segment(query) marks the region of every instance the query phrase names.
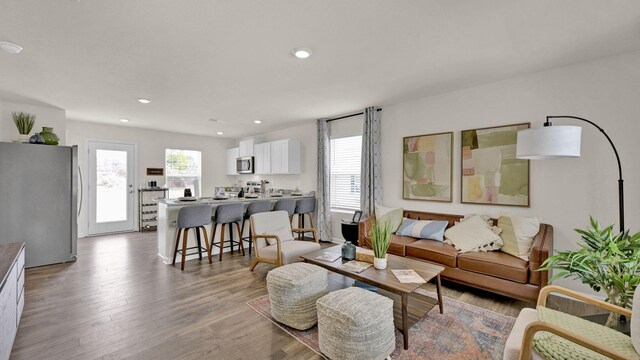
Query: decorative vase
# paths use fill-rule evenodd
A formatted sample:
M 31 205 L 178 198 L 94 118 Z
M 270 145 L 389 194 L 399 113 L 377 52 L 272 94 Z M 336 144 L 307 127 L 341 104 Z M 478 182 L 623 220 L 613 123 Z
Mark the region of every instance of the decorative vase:
M 342 252 L 342 258 L 345 260 L 354 260 L 356 257 L 356 246 L 354 245 L 350 242 L 346 241 L 343 245 L 341 250 Z
M 386 254 L 384 258 L 382 258 L 374 257 L 374 266 L 375 268 L 380 270 L 388 268 L 387 267 L 387 259 Z
M 36 133 L 29 138 L 29 143 L 32 144 L 44 144 L 45 142 L 45 141 L 40 134 L 41 133 Z
M 49 127 L 43 127 L 43 129 L 40 135 L 44 140 L 45 145 L 58 145 L 59 143 L 59 138 L 56 134 L 52 132 L 53 128 Z
M 19 134 L 18 138 L 18 142 L 20 143 L 24 143 L 29 141 L 29 135 L 27 134 Z

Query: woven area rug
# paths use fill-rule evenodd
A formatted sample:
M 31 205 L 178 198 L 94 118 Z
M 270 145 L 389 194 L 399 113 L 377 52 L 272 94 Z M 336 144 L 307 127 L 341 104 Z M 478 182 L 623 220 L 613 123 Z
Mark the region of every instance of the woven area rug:
M 436 359 L 440 360 L 451 359 L 502 359 L 503 349 L 507 338 L 515 322 L 515 318 L 503 315 L 471 305 L 444 297 L 444 314 L 440 314 L 437 305 L 432 309 L 417 323 L 410 330 L 410 339 L 409 350 L 404 350 L 402 343 L 402 334 L 396 329 L 396 349 L 391 355 L 391 359 Z M 252 308 L 266 318 L 273 322 L 315 352 L 321 354 L 319 348 L 317 326 L 305 331 L 293 329 L 277 322 L 271 317 L 269 296 L 266 295 L 246 303 Z

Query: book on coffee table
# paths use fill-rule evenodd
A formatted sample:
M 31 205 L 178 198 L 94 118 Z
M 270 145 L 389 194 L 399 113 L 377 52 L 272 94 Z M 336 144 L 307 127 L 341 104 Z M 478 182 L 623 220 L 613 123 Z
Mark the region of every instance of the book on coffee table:
M 336 261 L 337 259 L 341 258 L 341 254 L 340 253 L 332 252 L 325 252 L 315 258 L 317 260 L 332 262 Z
M 364 262 L 353 260 L 348 262 L 347 262 L 339 266 L 338 269 L 349 271 L 349 272 L 360 273 L 369 268 L 373 264 Z
M 422 284 L 427 282 L 416 272 L 413 270 L 409 269 L 407 270 L 391 270 L 392 272 L 400 282 L 401 283 L 405 283 Z

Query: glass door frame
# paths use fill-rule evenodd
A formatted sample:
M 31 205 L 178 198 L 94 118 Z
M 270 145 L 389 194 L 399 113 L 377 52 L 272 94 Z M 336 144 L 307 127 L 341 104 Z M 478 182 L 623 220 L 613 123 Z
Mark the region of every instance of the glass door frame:
M 91 236 L 111 233 L 136 231 L 136 214 L 135 209 L 137 198 L 136 193 L 137 185 L 138 156 L 137 143 L 107 140 L 93 139 L 86 139 L 85 143 L 86 147 L 87 191 L 87 234 Z M 96 218 L 96 185 L 97 178 L 95 168 L 92 168 L 92 161 L 95 162 L 95 154 L 91 153 L 92 147 L 103 145 L 109 150 L 124 151 L 131 152 L 127 162 L 127 168 L 131 175 L 127 187 L 127 215 L 126 220 L 117 222 L 96 223 Z

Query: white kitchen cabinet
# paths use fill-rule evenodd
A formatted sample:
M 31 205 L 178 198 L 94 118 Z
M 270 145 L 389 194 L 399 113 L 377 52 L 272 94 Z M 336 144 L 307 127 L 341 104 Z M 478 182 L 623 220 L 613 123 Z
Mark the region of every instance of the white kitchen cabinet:
M 249 139 L 251 140 L 244 140 L 239 142 L 239 157 L 251 156 L 255 156 L 254 151 L 255 140 L 253 139 Z
M 6 269 L 6 273 L 0 273 L 0 360 L 5 360 L 9 358 L 24 306 L 24 266 L 25 262 L 24 257 L 24 243 L 0 244 L 1 263 L 0 268 Z
M 255 174 L 271 174 L 271 143 L 263 143 L 259 144 L 254 144 L 254 158 Z
M 299 141 L 291 139 L 287 139 L 276 141 L 270 143 L 271 148 L 270 151 L 271 157 L 270 161 L 271 167 L 271 174 L 300 174 L 301 168 L 301 145 Z
M 236 162 L 238 157 L 239 157 L 239 148 L 230 148 L 232 149 L 227 149 L 227 159 L 226 174 L 229 175 L 238 175 L 236 166 L 237 166 Z

